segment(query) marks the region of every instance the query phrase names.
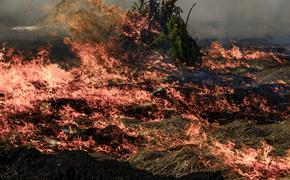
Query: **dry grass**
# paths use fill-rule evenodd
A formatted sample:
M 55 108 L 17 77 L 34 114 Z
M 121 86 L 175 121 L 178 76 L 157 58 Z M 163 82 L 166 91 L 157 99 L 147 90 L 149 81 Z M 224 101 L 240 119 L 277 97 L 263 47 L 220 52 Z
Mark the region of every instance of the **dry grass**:
M 237 146 L 248 145 L 252 147 L 258 147 L 262 141 L 266 142 L 270 145 L 274 147 L 272 154 L 273 153 L 277 155 L 285 155 L 290 147 L 290 143 L 289 139 L 290 135 L 290 121 L 285 121 L 278 124 L 265 124 L 261 125 L 248 122 L 240 121 L 236 121 L 222 127 L 216 132 L 215 136 L 222 141 L 230 140 L 231 139 L 235 141 Z
M 205 168 L 202 162 L 199 158 L 194 152 L 194 148 L 190 146 L 184 146 L 186 147 L 181 147 L 173 150 L 156 152 L 157 151 L 144 151 L 140 153 L 135 156 L 128 159 L 129 162 L 134 166 L 139 169 L 144 169 L 158 175 L 175 176 L 181 176 L 189 174 L 195 172 L 201 172 L 205 170 Z
M 286 64 L 285 66 L 281 66 L 274 68 L 267 69 L 261 72 L 255 73 L 255 77 L 256 76 L 259 83 L 274 83 L 280 80 L 284 81 L 285 83 L 289 85 L 290 83 L 290 64 Z

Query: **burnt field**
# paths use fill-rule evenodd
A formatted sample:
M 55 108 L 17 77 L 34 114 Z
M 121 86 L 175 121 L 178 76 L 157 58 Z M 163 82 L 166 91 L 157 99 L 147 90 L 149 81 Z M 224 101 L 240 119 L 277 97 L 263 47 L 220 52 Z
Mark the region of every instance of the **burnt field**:
M 102 27 L 93 23 L 96 17 L 87 12 L 77 11 L 67 15 L 67 4 L 62 4 L 56 12 L 45 20 L 46 24 L 54 23 L 61 12 L 61 18 L 74 15 L 75 21 L 69 23 L 69 33 L 52 33 L 36 40 L 32 35 L 38 31 L 21 31 L 19 36 L 15 35 L 4 40 L 0 55 L 0 179 L 225 179 L 290 179 L 290 115 L 290 63 L 286 45 L 245 45 L 238 44 L 225 48 L 218 42 L 213 42 L 200 50 L 200 64 L 192 66 L 182 63 L 142 42 L 142 28 L 147 27 L 146 20 L 141 18 L 136 20 L 124 17 L 120 10 L 97 4 L 97 9 L 107 16 L 98 17 L 107 25 L 95 33 L 95 27 Z M 106 26 L 110 28 L 117 14 L 125 25 L 116 30 L 107 32 Z M 97 39 L 104 33 L 109 36 Z

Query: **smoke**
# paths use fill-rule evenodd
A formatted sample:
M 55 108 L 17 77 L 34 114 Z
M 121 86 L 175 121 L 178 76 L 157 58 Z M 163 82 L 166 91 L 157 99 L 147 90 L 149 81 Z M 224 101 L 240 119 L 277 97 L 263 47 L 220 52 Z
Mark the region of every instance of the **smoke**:
M 266 37 L 290 36 L 290 0 L 179 0 L 178 3 L 181 7 L 183 11 L 183 16 L 185 19 L 193 3 L 197 1 L 197 5 L 192 12 L 189 23 L 189 30 L 196 35 L 203 38 L 209 37 L 210 38 L 237 38 L 260 37 Z M 112 1 L 127 5 L 134 2 L 134 0 L 110 0 Z
M 190 28 L 194 30 L 199 35 L 203 37 L 254 37 L 277 36 L 283 36 L 290 35 L 290 1 L 288 0 L 199 0 L 191 16 L 190 24 Z M 185 13 L 187 13 L 193 0 L 182 0 L 180 3 Z
M 191 16 L 189 26 L 190 31 L 199 37 L 238 38 L 254 37 L 277 36 L 290 36 L 290 1 L 288 0 L 198 0 L 198 4 L 194 9 Z M 1 30 L 17 26 L 34 25 L 38 21 L 55 5 L 62 0 L 0 0 L 0 38 L 6 34 L 1 32 Z M 183 16 L 185 17 L 195 0 L 179 0 L 179 3 L 184 12 Z M 114 3 L 123 7 L 124 8 L 129 8 L 135 0 L 105 0 L 108 2 Z
M 3 25 L 9 26 L 22 25 L 30 25 L 37 22 L 40 19 L 44 16 L 49 7 L 49 5 L 55 4 L 58 0 L 0 0 L 0 24 Z
M 13 39 L 27 39 L 36 38 L 37 40 L 37 35 L 29 34 L 21 33 L 23 32 L 17 33 L 12 30 L 17 30 L 24 26 L 34 27 L 35 24 L 43 18 L 48 11 L 50 7 L 56 4 L 60 0 L 0 0 L 0 40 Z M 22 29 L 30 29 L 25 27 Z

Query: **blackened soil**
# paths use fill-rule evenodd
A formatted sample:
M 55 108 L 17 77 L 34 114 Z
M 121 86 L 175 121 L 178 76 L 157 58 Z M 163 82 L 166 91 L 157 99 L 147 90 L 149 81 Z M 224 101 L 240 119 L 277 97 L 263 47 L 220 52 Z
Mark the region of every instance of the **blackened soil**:
M 218 180 L 223 179 L 220 173 L 197 173 L 178 178 L 172 177 L 158 176 L 148 172 L 131 168 L 130 163 L 115 161 L 117 160 L 105 160 L 97 159 L 89 155 L 88 153 L 79 151 L 66 151 L 51 155 L 42 154 L 38 151 L 34 149 L 18 148 L 6 149 L 8 148 L 0 148 L 0 179 L 62 179 L 66 180 L 81 179 L 88 180 L 86 179 L 103 180 L 133 180 L 140 179 L 145 180 L 164 179 L 183 179 L 188 180 L 192 179 L 203 180 Z

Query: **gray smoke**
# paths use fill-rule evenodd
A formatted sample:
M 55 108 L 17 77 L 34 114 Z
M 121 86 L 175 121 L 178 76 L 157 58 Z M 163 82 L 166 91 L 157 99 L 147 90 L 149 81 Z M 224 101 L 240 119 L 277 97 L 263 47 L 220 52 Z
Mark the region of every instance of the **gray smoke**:
M 58 1 L 56 0 L 0 0 L 0 40 L 13 39 L 23 39 L 27 38 L 30 39 L 35 36 L 33 34 L 17 33 L 11 30 L 14 28 L 15 29 L 22 29 L 17 27 L 18 26 L 32 26 L 26 29 L 33 28 L 33 27 L 39 20 L 45 16 L 46 12 L 48 12 L 49 5 L 53 5 Z
M 42 17 L 45 13 L 47 5 L 50 3 L 57 2 L 54 0 L 0 0 L 0 23 L 3 27 L 3 25 L 9 26 L 22 25 L 26 25 L 34 23 Z
M 203 37 L 253 37 L 276 36 L 284 36 L 290 34 L 290 0 L 199 0 L 198 4 L 192 13 L 190 27 L 198 34 Z M 192 0 L 184 0 L 180 2 L 184 12 L 188 12 L 190 6 L 187 4 L 192 4 Z
M 278 36 L 290 36 L 290 0 L 198 0 L 198 4 L 193 11 L 190 20 L 189 28 L 191 32 L 200 37 L 239 38 L 253 37 Z M 6 35 L 5 33 L 1 33 L 1 30 L 17 26 L 33 25 L 44 16 L 48 12 L 49 8 L 58 3 L 61 0 L 0 0 L 0 37 Z M 184 16 L 186 16 L 191 6 L 195 0 L 179 0 L 179 3 L 184 12 Z M 128 8 L 134 0 L 106 0 L 115 3 L 125 8 Z

